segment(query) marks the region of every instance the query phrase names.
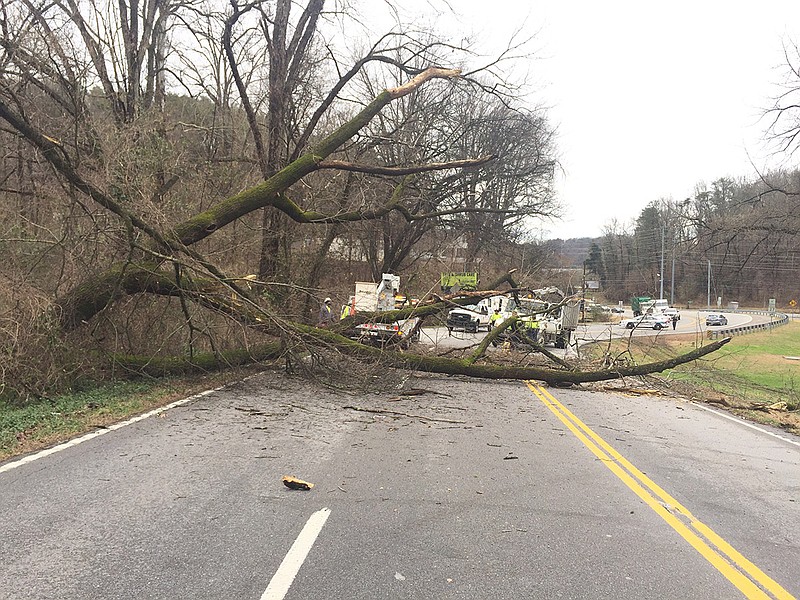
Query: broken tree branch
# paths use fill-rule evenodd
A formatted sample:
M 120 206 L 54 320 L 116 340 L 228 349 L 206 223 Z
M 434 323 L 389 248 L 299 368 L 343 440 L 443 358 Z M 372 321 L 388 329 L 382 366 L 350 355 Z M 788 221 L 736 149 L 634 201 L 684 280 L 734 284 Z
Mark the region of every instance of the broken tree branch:
M 399 411 L 395 411 L 383 409 L 372 409 L 362 408 L 348 405 L 341 408 L 362 412 L 378 414 L 385 414 L 405 417 L 428 421 L 432 421 L 456 424 L 462 424 L 466 423 L 465 421 L 440 418 L 423 416 L 421 415 L 415 415 Z
M 430 372 L 490 379 L 540 380 L 551 384 L 562 383 L 587 383 L 649 374 L 663 371 L 700 358 L 717 350 L 729 342 L 731 338 L 725 338 L 670 359 L 647 364 L 594 371 L 567 371 L 542 367 L 500 366 L 477 364 L 471 364 L 465 359 L 453 359 L 387 351 L 363 345 L 330 331 L 295 323 L 291 325 L 297 333 L 329 344 L 343 354 L 370 359 L 388 366 Z
M 518 320 L 518 316 L 512 316 L 493 327 L 489 333 L 483 339 L 472 354 L 466 359 L 469 364 L 473 364 L 483 356 L 491 343 L 496 340 L 501 333 L 510 327 L 516 324 Z
M 338 160 L 329 160 L 321 161 L 318 165 L 318 169 L 333 169 L 379 175 L 400 176 L 431 171 L 482 166 L 495 159 L 497 155 L 489 155 L 482 158 L 461 160 L 439 163 L 431 163 L 423 165 L 414 165 L 402 167 L 395 166 L 364 165 Z

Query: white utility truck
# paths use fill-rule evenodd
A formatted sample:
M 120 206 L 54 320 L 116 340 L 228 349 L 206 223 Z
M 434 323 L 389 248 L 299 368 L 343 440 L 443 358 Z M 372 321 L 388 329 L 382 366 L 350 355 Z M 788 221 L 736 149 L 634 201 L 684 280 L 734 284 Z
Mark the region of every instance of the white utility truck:
M 395 298 L 399 293 L 400 281 L 400 276 L 384 273 L 380 282 L 355 282 L 355 295 L 351 296 L 347 306 L 342 307 L 342 318 L 361 312 L 384 312 L 396 309 Z M 406 346 L 419 337 L 420 318 L 414 317 L 390 323 L 373 322 L 365 323 L 356 326 L 356 338 L 363 343 L 378 345 L 400 344 Z
M 446 320 L 446 325 L 450 334 L 455 330 L 463 330 L 468 333 L 476 333 L 483 327 L 487 331 L 491 329 L 491 316 L 497 308 L 502 313 L 512 300 L 505 296 L 500 295 L 480 300 L 477 304 L 468 305 L 458 308 L 450 310 Z
M 502 308 L 503 317 L 507 318 L 516 313 L 518 320 L 518 331 L 505 331 L 500 336 L 501 341 L 506 340 L 513 341 L 515 336 L 519 338 L 520 331 L 525 331 L 529 329 L 528 325 L 533 321 L 538 322 L 538 330 L 536 334 L 537 343 L 544 345 L 551 344 L 560 349 L 566 348 L 569 344 L 573 333 L 578 327 L 580 316 L 580 300 L 576 297 L 567 299 L 566 295 L 557 287 L 552 286 L 544 288 L 531 290 L 526 297 L 508 298 L 506 303 Z

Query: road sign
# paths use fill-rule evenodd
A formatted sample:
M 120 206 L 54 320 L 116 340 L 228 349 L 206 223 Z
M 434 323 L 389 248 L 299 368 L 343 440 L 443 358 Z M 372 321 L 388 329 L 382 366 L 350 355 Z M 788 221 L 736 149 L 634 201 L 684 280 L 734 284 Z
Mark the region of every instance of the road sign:
M 794 307 L 798 304 L 797 303 L 795 299 L 793 299 L 789 301 L 789 306 Z
M 455 285 L 459 285 L 461 290 L 476 290 L 478 283 L 478 272 L 465 272 L 461 273 L 453 272 L 441 273 L 440 284 L 442 290 L 448 290 L 447 294 Z

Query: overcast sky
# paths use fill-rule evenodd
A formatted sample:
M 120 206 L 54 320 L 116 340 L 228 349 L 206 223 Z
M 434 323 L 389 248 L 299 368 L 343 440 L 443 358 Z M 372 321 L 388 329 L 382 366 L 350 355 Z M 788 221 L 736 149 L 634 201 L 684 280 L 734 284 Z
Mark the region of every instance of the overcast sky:
M 565 220 L 544 230 L 543 237 L 599 236 L 612 218 L 629 223 L 648 202 L 664 198 L 680 200 L 693 195 L 696 184 L 724 177 L 750 177 L 771 163 L 762 141 L 766 122 L 761 116 L 779 90 L 784 60 L 783 43 L 800 42 L 800 0 L 653 2 L 630 1 L 452 0 L 451 7 L 461 15 L 465 30 L 476 29 L 486 43 L 500 42 L 524 22 L 525 33 L 535 34 L 536 60 L 530 64 L 530 72 L 536 83 L 536 98 L 548 106 L 551 120 L 559 129 L 558 143 L 563 172 L 558 181 L 558 194 L 565 206 Z

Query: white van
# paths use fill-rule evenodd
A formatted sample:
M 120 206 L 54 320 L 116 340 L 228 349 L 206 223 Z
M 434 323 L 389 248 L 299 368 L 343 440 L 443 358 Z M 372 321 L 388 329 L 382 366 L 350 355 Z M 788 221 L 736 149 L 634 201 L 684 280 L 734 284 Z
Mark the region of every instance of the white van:
M 664 299 L 655 299 L 653 307 L 653 313 L 663 313 L 665 309 L 669 308 L 669 304 L 668 300 Z

